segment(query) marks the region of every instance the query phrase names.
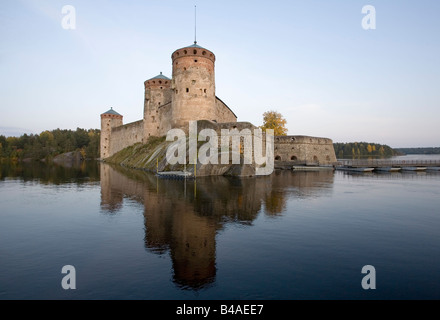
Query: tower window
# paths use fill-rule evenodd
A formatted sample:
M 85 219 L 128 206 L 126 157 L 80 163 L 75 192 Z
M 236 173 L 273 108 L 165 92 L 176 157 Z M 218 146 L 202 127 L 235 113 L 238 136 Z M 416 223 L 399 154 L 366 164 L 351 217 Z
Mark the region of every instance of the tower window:
M 193 50 L 193 54 L 197 54 L 197 50 Z
M 162 84 L 162 81 L 159 81 L 159 84 Z
M 207 93 L 207 89 L 204 89 L 204 93 Z
M 184 54 L 187 54 L 187 50 L 184 50 Z
M 205 55 L 206 55 L 206 51 L 203 51 L 202 54 Z
M 160 87 L 160 89 L 163 89 L 163 87 Z
M 197 61 L 199 60 L 194 60 L 195 63 L 199 62 Z
M 186 92 L 188 93 L 189 92 L 189 88 L 186 88 Z

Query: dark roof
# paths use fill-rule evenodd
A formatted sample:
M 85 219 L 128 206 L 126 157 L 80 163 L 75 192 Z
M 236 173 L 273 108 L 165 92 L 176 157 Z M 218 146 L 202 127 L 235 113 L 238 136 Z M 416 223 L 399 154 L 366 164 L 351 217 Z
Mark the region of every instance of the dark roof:
M 155 79 L 170 80 L 171 80 L 171 79 L 163 75 L 161 71 L 160 74 L 152 78 L 147 80 L 147 81 Z
M 109 114 L 122 116 L 122 115 L 113 110 L 112 106 L 111 109 L 104 113 L 102 114 Z
M 209 50 L 207 49 L 202 47 L 198 45 L 197 46 L 197 42 L 192 43 L 194 44 L 184 47 L 185 48 L 195 48 Z

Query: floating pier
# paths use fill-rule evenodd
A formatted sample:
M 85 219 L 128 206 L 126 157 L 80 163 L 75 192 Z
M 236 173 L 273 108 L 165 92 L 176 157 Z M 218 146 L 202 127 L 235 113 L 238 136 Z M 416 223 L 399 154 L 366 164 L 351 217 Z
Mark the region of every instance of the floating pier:
M 440 160 L 409 160 L 411 161 L 403 160 L 402 161 L 396 160 L 390 160 L 379 159 L 375 160 L 342 160 L 337 163 L 336 169 L 341 170 L 362 172 L 379 171 L 385 172 L 408 171 L 418 172 L 423 171 L 440 171 Z
M 371 172 L 375 170 L 375 168 L 361 167 L 346 167 L 342 166 L 335 169 L 340 170 L 346 171 L 359 172 Z
M 194 179 L 195 177 L 191 172 L 179 171 L 165 171 L 161 172 L 157 172 L 156 175 L 161 178 L 179 180 L 190 179 Z
M 379 167 L 375 168 L 375 171 L 384 172 L 398 172 L 402 170 L 402 168 L 398 167 Z
M 334 168 L 330 166 L 293 166 L 292 169 L 294 171 L 317 171 L 330 170 L 334 170 Z

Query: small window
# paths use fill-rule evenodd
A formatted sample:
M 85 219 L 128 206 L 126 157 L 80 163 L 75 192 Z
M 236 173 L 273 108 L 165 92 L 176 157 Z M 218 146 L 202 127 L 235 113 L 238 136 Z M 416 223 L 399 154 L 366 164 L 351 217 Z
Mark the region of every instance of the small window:
M 193 54 L 197 54 L 197 50 L 193 50 Z
M 178 90 L 176 89 L 175 93 L 178 94 Z
M 278 155 L 275 157 L 275 161 L 280 161 L 281 159 L 282 158 Z
M 185 66 L 184 69 L 185 72 L 187 70 Z
M 155 84 L 155 81 L 153 81 L 153 84 Z
M 206 55 L 206 51 L 204 51 L 203 50 L 202 55 Z
M 207 93 L 207 89 L 204 89 L 204 93 Z
M 158 102 L 159 107 L 161 104 L 161 102 Z
M 187 54 L 187 50 L 184 50 L 184 54 Z
M 292 156 L 291 159 L 292 161 L 296 161 L 297 159 L 297 157 L 296 156 Z
M 192 80 L 192 81 L 193 86 L 196 82 L 196 80 Z
M 159 84 L 162 84 L 162 81 L 159 81 Z
M 199 60 L 194 60 L 195 63 L 199 62 L 197 61 Z
M 186 88 L 186 92 L 188 93 L 189 92 L 189 88 Z
M 160 87 L 160 89 L 163 89 L 163 87 Z

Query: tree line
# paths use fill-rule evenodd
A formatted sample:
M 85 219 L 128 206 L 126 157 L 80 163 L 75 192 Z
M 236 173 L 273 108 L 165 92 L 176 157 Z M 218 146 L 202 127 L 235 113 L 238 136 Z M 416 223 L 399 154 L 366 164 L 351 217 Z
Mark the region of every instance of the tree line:
M 397 151 L 406 154 L 427 154 L 425 155 L 432 154 L 440 154 L 440 147 L 425 147 L 423 148 L 396 148 Z
M 348 158 L 354 158 L 377 157 L 389 157 L 403 154 L 387 145 L 377 144 L 379 143 L 355 142 L 349 143 L 333 143 L 337 159 Z
M 100 134 L 100 130 L 96 129 L 87 129 L 77 128 L 76 131 L 63 129 L 57 129 L 50 131 L 44 131 L 39 134 L 25 134 L 19 137 L 6 137 L 0 134 L 0 158 L 18 161 L 26 159 L 42 160 L 43 159 L 49 160 L 54 157 L 65 152 L 80 151 L 83 158 L 85 159 L 89 158 L 93 159 L 99 157 Z

